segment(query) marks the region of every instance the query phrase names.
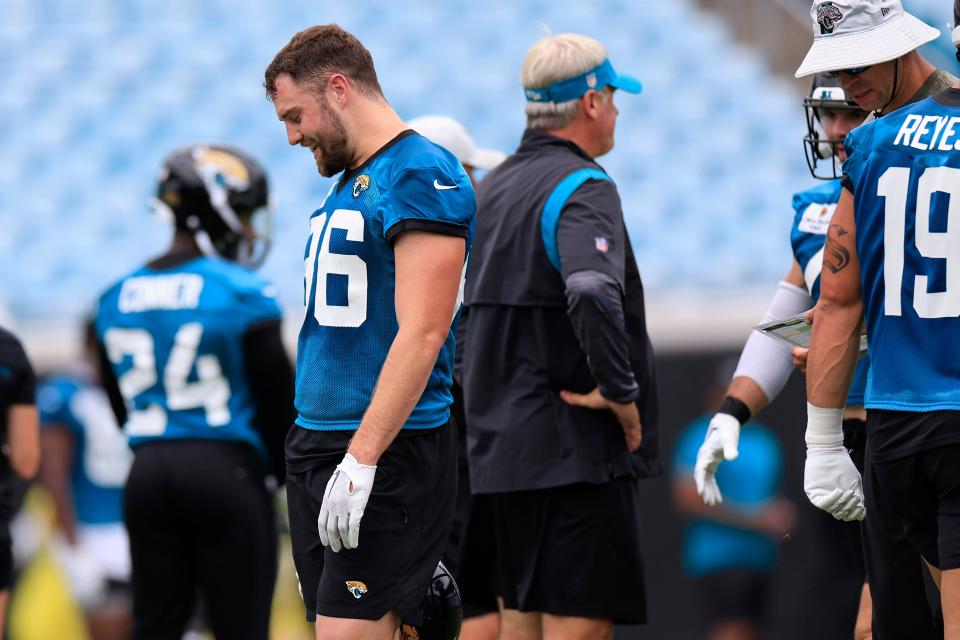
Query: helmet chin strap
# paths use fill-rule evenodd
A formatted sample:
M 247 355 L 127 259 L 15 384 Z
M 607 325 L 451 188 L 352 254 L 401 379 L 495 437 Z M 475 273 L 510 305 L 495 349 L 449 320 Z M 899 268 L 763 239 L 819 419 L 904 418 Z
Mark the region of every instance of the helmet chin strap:
M 214 257 L 225 258 L 216 249 L 206 231 L 198 227 L 193 232 L 194 238 L 203 255 L 210 257 Z
M 883 116 L 886 109 L 891 103 L 893 101 L 897 91 L 899 76 L 898 72 L 899 70 L 899 63 L 900 59 L 898 58 L 895 62 L 894 78 L 893 83 L 893 89 L 890 98 L 884 106 L 874 111 L 874 117 L 879 118 Z

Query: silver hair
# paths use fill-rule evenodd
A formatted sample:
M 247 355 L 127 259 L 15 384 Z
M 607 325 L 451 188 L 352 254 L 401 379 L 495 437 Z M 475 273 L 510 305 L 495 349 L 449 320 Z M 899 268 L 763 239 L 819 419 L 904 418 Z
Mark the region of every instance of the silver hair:
M 570 33 L 547 36 L 536 42 L 527 53 L 521 68 L 520 79 L 523 88 L 542 89 L 553 83 L 579 75 L 600 65 L 607 56 L 606 50 L 600 42 L 588 36 Z M 546 102 L 527 102 L 525 109 L 528 128 L 547 130 L 561 129 L 569 125 L 575 118 L 578 99 L 560 103 Z

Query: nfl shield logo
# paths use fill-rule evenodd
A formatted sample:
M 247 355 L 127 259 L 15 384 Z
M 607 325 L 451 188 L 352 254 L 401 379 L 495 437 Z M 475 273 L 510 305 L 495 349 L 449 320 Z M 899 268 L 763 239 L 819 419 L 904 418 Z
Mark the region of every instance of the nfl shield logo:
M 607 239 L 603 237 L 595 237 L 595 245 L 596 249 L 602 253 L 607 253 L 609 250 L 609 244 Z

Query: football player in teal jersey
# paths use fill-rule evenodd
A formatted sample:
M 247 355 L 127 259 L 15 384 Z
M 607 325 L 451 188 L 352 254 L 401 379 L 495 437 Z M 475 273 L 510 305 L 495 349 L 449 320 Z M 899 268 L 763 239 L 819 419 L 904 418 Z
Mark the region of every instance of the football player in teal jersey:
M 951 236 L 954 197 L 960 199 L 960 163 L 951 141 L 952 121 L 960 122 L 960 90 L 951 89 L 890 114 L 849 136 L 844 188 L 830 230 L 808 366 L 808 456 L 804 483 L 811 501 L 841 519 L 862 519 L 866 508 L 868 539 L 905 540 L 933 567 L 942 570 L 942 598 L 946 637 L 960 637 L 960 545 L 954 503 L 959 500 L 956 460 L 960 450 L 960 372 L 952 355 L 960 346 L 960 307 L 954 302 L 952 262 L 960 259 L 959 245 Z M 864 401 L 868 411 L 867 464 L 865 483 L 834 440 L 843 400 L 836 391 L 848 384 L 857 350 L 849 345 L 865 322 L 873 364 Z M 895 602 L 882 581 L 870 583 L 877 606 Z M 868 568 L 885 559 L 868 553 Z
M 960 638 L 960 547 L 954 513 L 956 478 L 958 387 L 960 372 L 948 355 L 955 350 L 959 311 L 951 308 L 951 266 L 956 245 L 950 238 L 953 193 L 960 189 L 952 123 L 958 114 L 958 91 L 948 88 L 957 79 L 932 67 L 913 50 L 939 33 L 904 12 L 899 2 L 836 3 L 847 26 L 836 24 L 839 37 L 817 36 L 797 76 L 831 69 L 860 104 L 883 101 L 883 73 L 892 72 L 893 81 L 881 118 L 852 132 L 847 138 L 842 192 L 828 231 L 807 376 L 808 407 L 807 452 L 804 487 L 811 502 L 842 520 L 865 519 L 866 560 L 874 604 L 874 637 L 940 637 L 933 621 L 924 609 L 918 569 L 922 557 L 937 577 L 943 569 L 941 598 L 946 638 Z M 863 480 L 844 449 L 839 436 L 844 391 L 850 383 L 864 323 L 870 344 L 871 368 L 865 395 L 867 414 L 865 474 Z
M 41 421 L 41 466 L 39 478 L 53 501 L 57 534 L 52 543 L 54 556 L 67 581 L 72 597 L 85 613 L 88 631 L 92 640 L 127 639 L 131 633 L 129 544 L 122 513 L 122 494 L 132 458 L 125 436 L 118 428 L 107 397 L 91 364 L 96 361 L 97 337 L 91 322 L 87 322 L 84 333 L 84 358 L 77 365 L 44 379 L 37 389 L 37 404 Z
M 269 241 L 268 177 L 257 161 L 243 152 L 227 146 L 195 144 L 169 155 L 161 169 L 156 204 L 177 226 L 170 249 L 111 286 L 101 297 L 95 323 L 102 350 L 104 386 L 135 455 L 124 491 L 124 516 L 130 540 L 133 576 L 134 638 L 175 638 L 181 636 L 192 614 L 196 592 L 202 595 L 212 630 L 217 637 L 266 640 L 276 572 L 276 532 L 267 475 L 283 480 L 282 441 L 292 419 L 293 371 L 280 339 L 281 312 L 269 284 L 249 269 L 263 259 Z
M 335 25 L 322 25 L 297 33 L 266 68 L 264 85 L 291 144 L 310 149 L 321 176 L 337 176 L 327 196 L 311 216 L 305 254 L 305 315 L 299 338 L 296 402 L 298 418 L 287 439 L 288 497 L 293 553 L 309 620 L 316 620 L 317 638 L 392 638 L 401 621 L 416 626 L 423 618 L 419 605 L 441 556 L 452 522 L 456 485 L 456 437 L 449 423 L 455 331 L 464 266 L 473 230 L 475 203 L 471 182 L 456 157 L 408 128 L 383 97 L 369 51 L 353 36 Z
M 809 132 L 805 139 L 808 163 L 813 177 L 830 180 L 793 196 L 794 219 L 790 237 L 793 259 L 788 275 L 780 283 L 762 322 L 781 320 L 811 310 L 820 293 L 819 277 L 826 232 L 840 192 L 840 180 L 833 177 L 845 159 L 843 141 L 846 135 L 863 121 L 868 114 L 846 96 L 837 79 L 821 74 L 814 79 L 809 96 L 804 99 Z M 779 394 L 794 369 L 791 354 L 786 346 L 756 332 L 751 332 L 721 408 L 712 418 L 697 456 L 694 475 L 698 491 L 707 505 L 720 505 L 723 497 L 716 476 L 721 461 L 737 459 L 741 426 Z M 859 597 L 861 604 L 855 627 L 870 633 L 869 592 L 865 586 L 861 594 L 832 591 L 828 602 L 823 605 L 834 614 L 821 616 L 810 623 L 830 626 L 851 623 L 854 615 L 853 606 Z M 862 406 L 868 361 L 864 358 L 858 371 L 857 382 L 851 387 L 844 416 L 845 445 L 858 453 L 858 464 L 862 464 L 865 412 Z M 864 581 L 863 553 L 859 525 L 822 523 L 825 536 L 849 538 L 853 561 L 847 569 L 858 572 L 860 581 Z
M 714 477 L 717 467 L 723 459 L 735 459 L 739 426 L 775 398 L 786 382 L 792 370 L 790 353 L 784 346 L 754 332 L 747 341 L 728 393 L 719 412 L 714 417 L 698 456 L 696 475 L 698 490 L 707 504 L 717 504 L 723 499 Z M 840 191 L 839 178 L 794 195 L 792 203 L 795 213 L 790 240 L 794 259 L 789 272 L 781 283 L 762 321 L 767 322 L 784 319 L 811 309 L 819 295 L 819 274 L 823 256 L 825 235 Z M 828 160 L 832 166 L 840 166 L 845 158 L 842 142 L 846 135 L 863 121 L 867 113 L 846 98 L 837 80 L 818 75 L 804 104 L 823 137 L 811 134 L 806 139 L 812 175 L 823 177 L 817 170 L 817 160 Z M 849 418 L 862 420 L 862 389 L 854 388 L 848 404 Z

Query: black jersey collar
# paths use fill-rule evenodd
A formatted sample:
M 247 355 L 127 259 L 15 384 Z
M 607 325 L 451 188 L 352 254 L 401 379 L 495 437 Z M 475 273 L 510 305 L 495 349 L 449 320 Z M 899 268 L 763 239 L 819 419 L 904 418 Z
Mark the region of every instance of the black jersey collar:
M 152 270 L 163 270 L 175 268 L 192 260 L 203 257 L 203 253 L 198 250 L 188 250 L 184 251 L 169 252 L 158 257 L 152 260 L 145 265 Z
M 337 185 L 337 192 L 339 193 L 343 186 L 351 181 L 364 170 L 373 160 L 403 139 L 412 135 L 418 135 L 413 129 L 406 129 L 400 133 L 380 148 L 362 163 L 355 168 L 347 169 L 342 173 Z

